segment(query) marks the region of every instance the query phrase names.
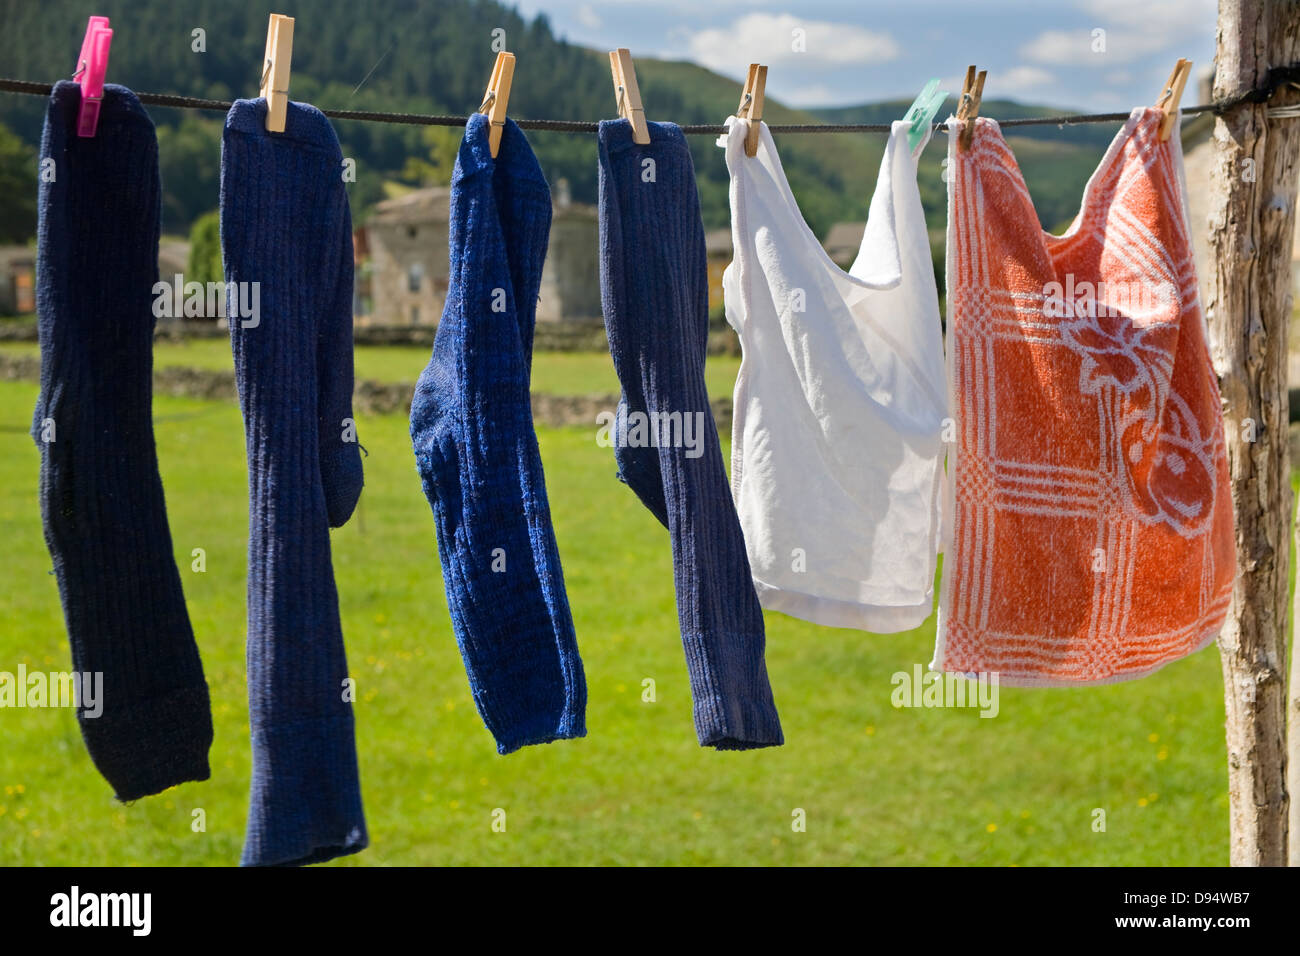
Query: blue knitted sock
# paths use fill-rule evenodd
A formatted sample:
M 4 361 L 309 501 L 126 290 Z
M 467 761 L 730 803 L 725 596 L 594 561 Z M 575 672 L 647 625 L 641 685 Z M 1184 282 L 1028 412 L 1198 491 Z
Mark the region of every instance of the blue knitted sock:
M 228 115 L 222 143 L 221 236 L 227 282 L 259 284 L 259 315 L 244 319 L 235 305 L 239 287 L 227 297 L 230 331 L 247 444 L 250 492 L 248 676 L 254 774 L 242 865 L 306 864 L 363 850 L 368 841 L 361 801 L 351 704 L 344 700 L 344 681 L 348 676 L 331 561 L 329 527 L 342 525 L 351 514 L 363 486 L 358 446 L 343 420 L 350 419 L 353 369 L 351 322 L 352 268 L 351 221 L 341 175 L 341 153 L 335 133 L 323 113 L 306 104 L 290 102 L 283 134 L 265 131 L 266 103 L 261 99 L 236 101 Z
M 679 619 L 694 702 L 694 718 L 700 743 L 722 749 L 745 749 L 782 744 L 783 737 L 766 670 L 764 624 L 723 462 L 703 376 L 708 334 L 706 253 L 691 154 L 679 126 L 649 122 L 651 144 L 635 145 L 628 120 L 604 121 L 599 126 L 599 217 L 602 300 L 608 338 L 626 409 L 699 422 L 698 448 L 660 446 L 619 449 L 620 475 L 670 530 Z
M 54 161 L 52 178 L 42 177 L 39 194 L 37 303 L 41 352 L 41 388 L 31 432 L 41 452 L 40 496 L 46 540 L 56 573 L 76 672 L 103 675 L 100 716 L 79 707 L 78 720 L 91 758 L 121 800 L 134 800 L 186 781 L 208 779 L 207 753 L 213 738 L 208 693 L 175 562 L 152 428 L 153 285 L 157 281 L 160 187 L 155 127 L 134 94 L 116 84 L 105 87 L 96 137 L 82 139 L 75 134 L 81 95 L 79 85 L 63 80 L 50 95 L 40 157 Z
M 489 154 L 487 117 L 477 113 L 469 119 L 453 175 L 450 215 L 450 284 L 430 363 L 417 382 L 409 424 L 419 473 L 433 512 L 450 614 L 477 708 L 502 754 L 533 744 L 585 735 L 586 686 L 556 546 L 531 411 L 529 386 L 536 304 L 551 219 L 550 191 L 523 133 L 507 119 L 496 160 Z

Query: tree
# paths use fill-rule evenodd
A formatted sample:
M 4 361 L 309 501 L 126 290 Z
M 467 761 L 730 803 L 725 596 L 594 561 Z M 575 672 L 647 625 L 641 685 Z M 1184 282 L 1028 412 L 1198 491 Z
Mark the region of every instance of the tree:
M 181 232 L 190 227 L 197 217 L 212 206 L 220 192 L 221 123 L 216 120 L 187 113 L 175 127 L 161 126 L 157 128 L 160 171 L 163 189 L 163 227 L 165 231 Z
M 6 127 L 0 124 L 0 244 L 25 243 L 35 235 L 36 227 L 37 165 L 35 152 Z
M 190 247 L 186 281 L 195 281 L 203 283 L 224 281 L 224 275 L 219 232 L 219 211 L 213 210 L 198 217 L 195 221 L 190 233 Z
M 412 156 L 408 158 L 402 170 L 401 180 L 423 186 L 446 186 L 450 184 L 455 161 L 464 131 L 457 127 L 429 125 L 423 130 L 421 138 L 427 149 L 427 157 Z

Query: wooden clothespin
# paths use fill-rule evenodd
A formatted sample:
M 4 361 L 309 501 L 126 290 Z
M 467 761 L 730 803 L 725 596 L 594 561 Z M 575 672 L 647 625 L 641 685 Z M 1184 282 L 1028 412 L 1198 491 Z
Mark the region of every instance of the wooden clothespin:
M 293 39 L 294 19 L 286 15 L 272 14 L 269 20 L 262 78 L 259 94 L 267 100 L 266 129 L 271 132 L 284 132 L 287 109 Z
M 1181 57 L 1177 63 L 1155 104 L 1164 114 L 1159 130 L 1159 138 L 1162 142 L 1168 140 L 1179 112 L 1179 103 L 1190 73 L 1192 61 Z
M 627 48 L 620 48 L 609 53 L 612 77 L 615 89 L 619 115 L 630 120 L 633 130 L 633 140 L 635 144 L 644 145 L 651 143 L 632 58 Z
M 745 140 L 745 151 L 747 156 L 755 157 L 760 136 L 760 124 L 763 112 L 765 84 L 768 66 L 753 63 L 749 65 L 747 77 L 740 104 L 736 112 L 737 118 L 746 118 L 749 122 L 748 130 Z
M 498 52 L 493 71 L 481 105 L 478 112 L 488 115 L 490 123 L 489 144 L 492 157 L 496 158 L 499 151 L 511 88 L 515 59 L 513 54 L 503 51 Z
M 959 139 L 959 146 L 963 149 L 969 149 L 973 136 L 975 121 L 978 115 L 987 70 L 978 71 L 976 65 L 969 65 L 966 75 L 956 117 L 964 122 Z

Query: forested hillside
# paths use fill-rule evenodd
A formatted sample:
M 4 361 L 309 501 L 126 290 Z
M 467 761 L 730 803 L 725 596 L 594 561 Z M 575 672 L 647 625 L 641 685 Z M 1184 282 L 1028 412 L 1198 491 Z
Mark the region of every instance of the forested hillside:
M 283 2 L 273 10 L 296 17 L 290 96 L 325 108 L 466 115 L 478 106 L 493 60 L 493 30 L 504 30 L 508 48 L 519 57 L 509 111 L 516 117 L 598 120 L 615 114 L 606 53 L 572 45 L 557 37 L 544 15 L 530 21 L 492 0 L 442 0 L 435 4 L 396 0 Z M 224 0 L 177 5 L 167 0 L 0 0 L 0 76 L 49 82 L 70 74 L 89 13 L 110 15 L 115 30 L 108 79 L 138 91 L 165 92 L 224 100 L 257 94 L 267 21 L 267 4 Z M 820 236 L 836 221 L 865 218 L 883 142 L 879 133 L 781 137 L 782 160 L 807 220 Z M 337 121 L 344 154 L 357 160 L 357 182 L 349 187 L 356 219 L 389 190 L 445 180 L 458 136 L 456 130 Z M 150 106 L 158 130 L 164 189 L 164 229 L 184 234 L 196 218 L 217 205 L 222 114 Z M 1049 126 L 1014 139 L 1045 224 L 1053 228 L 1068 219 L 1113 127 L 1061 131 Z M 737 106 L 740 84 L 694 65 L 637 58 L 638 73 L 649 117 L 687 123 L 718 123 Z M 596 201 L 596 147 L 590 135 L 533 131 L 529 137 L 550 179 L 568 178 L 575 200 Z M 15 180 L 13 168 L 34 161 L 45 102 L 37 97 L 0 93 L 0 122 L 20 140 L 0 134 L 0 179 Z M 727 226 L 726 169 L 711 136 L 692 140 L 706 225 Z M 882 122 L 902 114 L 906 102 L 811 112 L 786 109 L 769 98 L 765 117 L 772 122 Z M 945 189 L 938 171 L 944 144 L 941 136 L 923 161 L 921 188 L 926 207 L 941 220 Z M 0 206 L 0 225 L 9 240 L 26 229 L 31 203 Z M 1020 115 L 1052 111 L 1006 103 L 987 103 L 986 115 Z M 196 52 L 195 30 L 202 30 L 204 52 Z M 636 55 L 636 37 L 626 39 Z

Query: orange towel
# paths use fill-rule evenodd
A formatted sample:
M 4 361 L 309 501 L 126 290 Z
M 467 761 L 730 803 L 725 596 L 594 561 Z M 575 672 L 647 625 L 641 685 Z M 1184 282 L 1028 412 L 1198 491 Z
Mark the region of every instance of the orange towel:
M 1135 109 L 1088 183 L 1079 215 L 1062 237 L 1043 232 L 1017 165 L 995 121 L 978 118 L 968 151 L 949 136 L 948 329 L 949 388 L 957 430 L 950 455 L 949 512 L 935 670 L 999 673 L 1002 684 L 1055 686 L 1113 682 L 1143 676 L 1214 641 L 1225 618 L 1235 571 L 1233 520 L 1218 387 L 1209 358 L 1187 221 L 1178 130 L 1164 144 L 1158 140 L 1159 110 Z

